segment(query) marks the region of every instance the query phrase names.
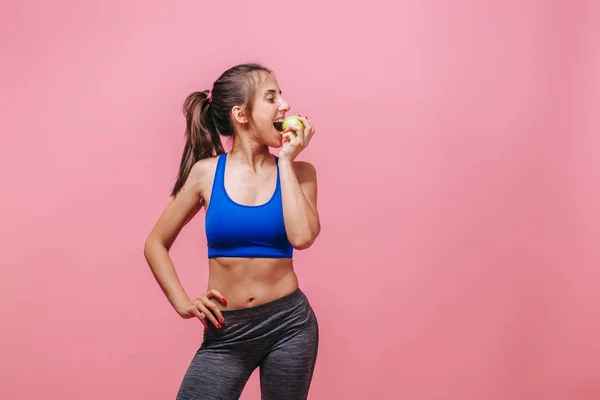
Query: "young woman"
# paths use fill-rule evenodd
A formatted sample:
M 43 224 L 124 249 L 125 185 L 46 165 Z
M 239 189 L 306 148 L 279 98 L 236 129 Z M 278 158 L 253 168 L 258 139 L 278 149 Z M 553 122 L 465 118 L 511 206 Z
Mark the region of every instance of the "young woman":
M 293 264 L 293 251 L 309 248 L 321 231 L 317 206 L 317 188 L 316 171 L 311 163 L 294 160 L 309 143 L 315 132 L 312 122 L 306 117 L 299 117 L 305 128 L 290 127 L 282 131 L 281 123 L 289 108 L 270 69 L 254 64 L 242 64 L 225 71 L 208 91 L 191 93 L 185 101 L 186 142 L 171 200 L 146 240 L 145 255 L 152 272 L 173 308 L 182 318 L 197 318 L 204 326 L 204 339 L 190 364 L 179 389 L 177 400 L 238 399 L 252 371 L 259 367 L 262 399 L 307 399 L 316 360 L 319 334 L 317 320 L 307 299 L 299 287 Z M 209 278 L 207 292 L 191 299 L 182 287 L 168 253 L 180 231 L 203 206 L 206 212 L 205 225 L 208 249 Z M 232 150 L 225 154 L 220 136 L 233 137 Z M 269 147 L 281 148 L 278 157 L 269 153 Z

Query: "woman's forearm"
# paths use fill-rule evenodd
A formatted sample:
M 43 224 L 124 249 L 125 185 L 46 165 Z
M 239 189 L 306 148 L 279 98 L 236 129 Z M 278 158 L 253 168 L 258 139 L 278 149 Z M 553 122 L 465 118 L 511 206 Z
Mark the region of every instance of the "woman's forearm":
M 168 249 L 163 245 L 149 238 L 145 244 L 144 255 L 155 278 L 170 303 L 173 307 L 178 312 L 190 302 L 190 300 L 183 287 L 180 281 L 168 252 Z
M 303 192 L 297 176 L 294 170 L 293 161 L 280 160 L 279 165 L 284 218 L 288 239 L 294 248 L 301 249 L 307 248 L 314 242 L 320 231 L 320 225 L 317 211 L 311 206 Z

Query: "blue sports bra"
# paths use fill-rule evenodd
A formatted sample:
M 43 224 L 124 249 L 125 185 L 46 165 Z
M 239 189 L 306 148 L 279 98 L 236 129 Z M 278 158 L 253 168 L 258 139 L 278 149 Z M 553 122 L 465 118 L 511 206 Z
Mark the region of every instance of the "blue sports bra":
M 264 204 L 253 206 L 244 205 L 237 203 L 230 198 L 225 189 L 224 181 L 227 152 L 219 156 L 213 183 L 211 196 L 205 219 L 205 227 L 208 249 L 208 258 L 221 257 L 241 257 L 292 258 L 293 248 L 288 240 L 284 223 L 279 167 L 277 166 L 276 188 L 271 198 Z M 279 158 L 274 156 L 277 164 Z

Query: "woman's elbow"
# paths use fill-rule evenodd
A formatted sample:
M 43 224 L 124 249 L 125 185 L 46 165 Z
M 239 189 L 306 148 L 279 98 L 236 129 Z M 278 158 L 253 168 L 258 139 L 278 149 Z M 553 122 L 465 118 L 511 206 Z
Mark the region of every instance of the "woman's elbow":
M 310 247 L 314 242 L 315 241 L 307 240 L 299 240 L 291 242 L 292 247 L 296 250 L 304 250 Z
M 309 234 L 305 235 L 299 236 L 290 241 L 290 243 L 294 249 L 299 250 L 304 250 L 312 246 L 316 240 L 320 232 L 320 228 L 319 228 Z
M 152 240 L 150 236 L 144 242 L 143 254 L 146 260 L 148 260 L 151 256 L 152 250 L 154 246 L 155 248 L 156 243 Z
M 153 235 L 149 235 L 146 239 L 143 252 L 144 256 L 147 260 L 155 253 L 157 249 L 163 249 L 169 251 L 168 247 L 160 240 L 159 240 Z

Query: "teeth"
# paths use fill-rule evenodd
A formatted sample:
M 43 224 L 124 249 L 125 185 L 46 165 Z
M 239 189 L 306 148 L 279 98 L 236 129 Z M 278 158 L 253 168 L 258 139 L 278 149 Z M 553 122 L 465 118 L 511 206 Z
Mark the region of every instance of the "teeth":
M 277 123 L 283 123 L 284 120 L 283 119 L 279 119 L 274 121 Z

